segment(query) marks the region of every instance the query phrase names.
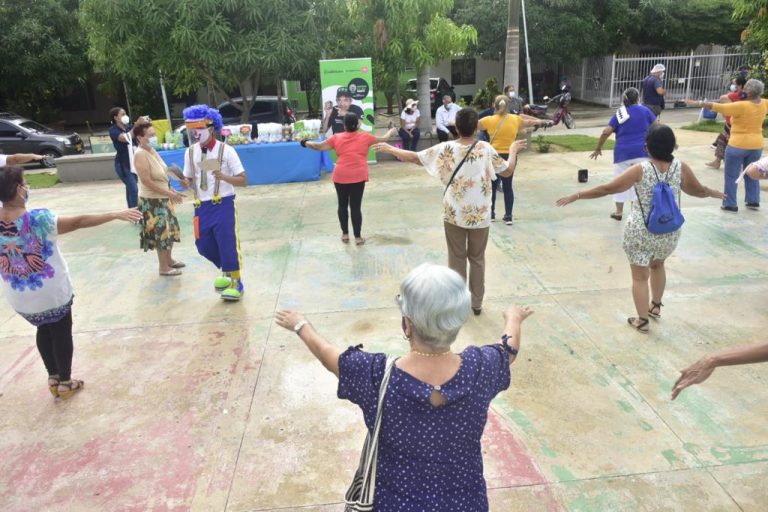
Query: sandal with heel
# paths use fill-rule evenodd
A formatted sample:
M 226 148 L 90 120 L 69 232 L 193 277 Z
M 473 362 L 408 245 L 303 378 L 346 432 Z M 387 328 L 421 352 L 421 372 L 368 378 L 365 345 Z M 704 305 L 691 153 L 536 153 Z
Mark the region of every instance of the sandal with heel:
M 58 375 L 50 375 L 48 378 L 48 387 L 49 391 L 54 398 L 58 397 L 58 387 L 60 383 L 60 379 Z
M 72 379 L 68 381 L 60 381 L 57 389 L 58 397 L 64 400 L 71 398 L 76 393 L 84 388 L 84 381 L 80 380 Z
M 649 319 L 645 318 L 640 317 L 640 318 L 631 317 L 627 319 L 628 324 L 634 329 L 643 334 L 648 334 L 649 330 L 648 323 L 649 325 Z M 636 319 L 640 321 L 640 324 L 635 324 Z
M 648 310 L 648 315 L 651 317 L 655 319 L 659 319 L 660 317 L 661 307 L 664 306 L 662 302 L 658 302 L 651 301 L 651 303 L 652 307 Z

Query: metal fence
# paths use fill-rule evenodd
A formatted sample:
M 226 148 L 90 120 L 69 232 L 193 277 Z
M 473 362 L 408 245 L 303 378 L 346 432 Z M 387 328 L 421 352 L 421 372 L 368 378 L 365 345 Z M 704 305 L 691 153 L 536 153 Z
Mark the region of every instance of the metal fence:
M 728 48 L 720 46 L 708 46 L 686 53 L 667 54 L 619 55 L 585 59 L 578 65 L 566 68 L 567 75 L 572 85 L 574 98 L 612 107 L 619 107 L 624 89 L 631 86 L 640 88 L 643 79 L 648 75 L 655 64 L 660 63 L 666 67 L 663 83 L 666 90 L 665 98 L 668 108 L 672 106 L 674 102 L 688 98 L 695 99 L 716 98 L 726 93 L 732 77 L 737 74 L 740 67 L 748 63 L 750 56 L 737 48 Z

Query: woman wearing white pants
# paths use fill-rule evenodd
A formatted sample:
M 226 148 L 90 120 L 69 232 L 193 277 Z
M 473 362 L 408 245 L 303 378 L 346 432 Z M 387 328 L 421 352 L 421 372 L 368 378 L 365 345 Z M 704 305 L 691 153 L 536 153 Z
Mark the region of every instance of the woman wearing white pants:
M 612 117 L 600 136 L 597 147 L 589 157 L 596 160 L 601 154 L 602 147 L 611 134 L 616 133 L 616 142 L 614 150 L 614 177 L 619 176 L 630 167 L 647 159 L 647 154 L 645 148 L 645 138 L 649 128 L 656 120 L 656 116 L 646 106 L 638 104 L 639 98 L 639 92 L 636 88 L 630 87 L 623 92 L 623 105 Z M 618 221 L 622 220 L 624 203 L 636 200 L 634 187 L 627 190 L 613 195 L 616 211 L 609 216 Z

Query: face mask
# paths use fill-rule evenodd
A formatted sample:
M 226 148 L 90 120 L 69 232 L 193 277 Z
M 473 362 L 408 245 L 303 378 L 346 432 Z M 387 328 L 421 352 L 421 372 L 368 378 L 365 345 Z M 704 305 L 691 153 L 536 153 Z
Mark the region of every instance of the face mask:
M 120 119 L 120 121 L 122 124 L 127 125 L 130 123 L 130 119 L 127 115 L 123 115 Z
M 401 326 L 404 335 L 408 334 L 407 333 L 407 327 L 405 317 L 402 317 Z
M 663 71 L 662 73 L 661 73 L 659 78 L 662 79 L 664 78 L 665 74 Z
M 23 187 L 25 191 L 25 195 L 23 199 L 25 204 L 29 201 L 30 190 L 28 186 L 27 187 Z
M 210 138 L 210 131 L 206 128 L 204 129 L 193 129 L 192 132 L 194 139 L 202 145 L 204 145 L 208 142 Z
M 731 84 L 730 86 L 730 90 L 731 92 L 735 92 L 737 88 L 735 84 Z
M 514 91 L 510 91 L 508 94 L 510 98 L 515 98 L 516 96 L 516 92 Z

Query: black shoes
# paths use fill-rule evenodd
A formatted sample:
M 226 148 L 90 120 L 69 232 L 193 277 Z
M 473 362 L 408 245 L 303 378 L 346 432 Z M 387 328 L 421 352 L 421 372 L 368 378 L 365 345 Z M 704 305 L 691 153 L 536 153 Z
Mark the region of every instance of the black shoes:
M 732 212 L 738 212 L 738 207 L 730 206 L 721 206 L 721 210 Z
M 759 209 L 759 203 L 746 203 L 746 207 L 750 209 L 755 210 Z
M 473 306 L 472 310 L 475 316 L 479 316 L 481 313 L 482 309 L 480 308 L 474 308 Z

